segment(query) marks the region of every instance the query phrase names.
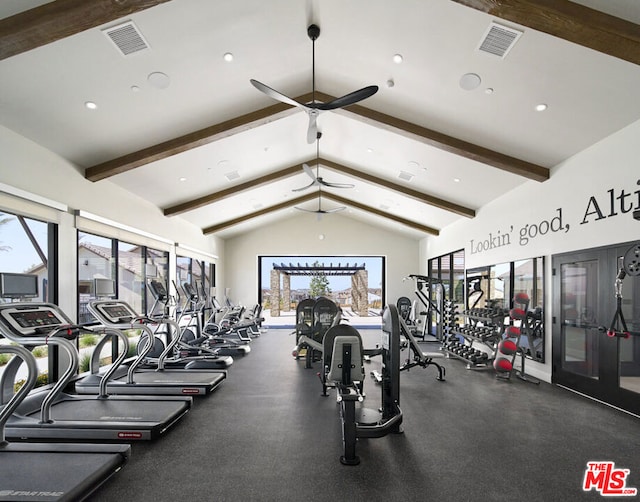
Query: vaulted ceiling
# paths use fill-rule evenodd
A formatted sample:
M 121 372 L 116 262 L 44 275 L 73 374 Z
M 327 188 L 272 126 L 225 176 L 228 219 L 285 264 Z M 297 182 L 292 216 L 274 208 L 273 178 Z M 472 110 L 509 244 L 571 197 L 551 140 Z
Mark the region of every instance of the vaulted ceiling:
M 56 0 L 4 0 L 0 5 L 0 122 L 5 126 L 70 160 L 91 183 L 114 183 L 156 205 L 166 216 L 186 219 L 207 233 L 226 238 L 297 214 L 296 206 L 310 210 L 347 208 L 325 218 L 349 218 L 393 229 L 416 239 L 437 233 L 460 218 L 473 218 L 488 203 L 524 183 L 544 183 L 554 166 L 640 118 L 640 4 L 635 0 L 397 0 L 269 0 Z M 375 95 L 346 108 L 322 112 L 316 121 L 322 134 L 318 144 L 306 143 L 308 116 L 302 109 L 270 98 L 249 83 L 253 78 L 302 103 L 329 101 L 371 84 L 380 87 Z M 321 201 L 317 186 L 295 193 L 311 181 L 301 166 L 305 163 L 329 182 L 355 185 L 346 189 L 323 187 Z M 315 44 L 315 69 L 306 26 L 318 24 L 321 33 Z M 481 43 L 497 33 L 497 49 L 489 49 Z M 123 27 L 124 40 L 108 36 L 110 29 Z

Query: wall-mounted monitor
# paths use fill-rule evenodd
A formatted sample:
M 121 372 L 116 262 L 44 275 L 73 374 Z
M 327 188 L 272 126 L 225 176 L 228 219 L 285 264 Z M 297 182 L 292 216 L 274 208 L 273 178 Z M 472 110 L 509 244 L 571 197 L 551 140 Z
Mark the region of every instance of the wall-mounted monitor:
M 38 276 L 33 274 L 9 273 L 0 273 L 0 297 L 7 298 L 34 298 L 38 297 Z
M 94 294 L 96 298 L 107 297 L 115 296 L 115 286 L 114 281 L 109 279 L 103 278 L 94 278 Z
M 158 268 L 156 265 L 152 264 L 145 264 L 145 276 L 147 277 L 154 278 L 158 276 Z

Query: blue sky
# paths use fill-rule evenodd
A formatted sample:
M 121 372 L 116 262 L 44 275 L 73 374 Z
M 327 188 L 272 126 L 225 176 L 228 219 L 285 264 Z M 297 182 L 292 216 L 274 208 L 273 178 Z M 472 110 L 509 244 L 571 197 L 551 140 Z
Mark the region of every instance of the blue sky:
M 24 272 L 34 265 L 38 265 L 42 262 L 28 238 L 24 230 L 15 216 L 10 214 L 0 212 L 0 220 L 10 218 L 9 222 L 0 225 L 0 248 L 8 247 L 9 249 L 0 251 L 0 272 L 15 272 L 20 273 Z M 47 250 L 47 224 L 32 219 L 26 218 L 29 227 L 34 235 L 42 250 L 46 256 Z
M 339 263 L 343 265 L 350 264 L 364 265 L 368 273 L 369 283 L 369 288 L 381 288 L 383 279 L 382 274 L 382 266 L 383 258 L 379 256 L 262 256 L 261 288 L 270 288 L 270 274 L 274 264 L 284 263 L 286 265 L 308 264 L 310 265 L 316 261 L 327 266 L 332 263 L 335 267 Z M 338 291 L 351 287 L 351 276 L 329 276 L 331 291 Z M 311 276 L 293 276 L 291 279 L 291 289 L 305 289 L 309 287 Z

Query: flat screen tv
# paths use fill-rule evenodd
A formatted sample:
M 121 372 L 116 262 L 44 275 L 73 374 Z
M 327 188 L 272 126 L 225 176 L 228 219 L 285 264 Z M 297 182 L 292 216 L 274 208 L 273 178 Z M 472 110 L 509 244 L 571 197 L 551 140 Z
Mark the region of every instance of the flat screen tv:
M 115 296 L 115 290 L 114 281 L 109 279 L 101 278 L 94 278 L 94 293 L 97 298 Z
M 11 273 L 0 273 L 0 297 L 7 298 L 34 298 L 38 297 L 38 276 L 33 274 Z

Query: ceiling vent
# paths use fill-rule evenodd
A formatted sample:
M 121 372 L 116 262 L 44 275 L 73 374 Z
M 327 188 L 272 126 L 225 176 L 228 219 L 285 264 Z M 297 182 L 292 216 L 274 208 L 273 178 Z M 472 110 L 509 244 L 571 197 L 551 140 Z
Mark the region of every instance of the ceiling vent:
M 485 33 L 478 47 L 478 51 L 495 55 L 504 58 L 515 44 L 522 34 L 524 32 L 495 23 L 491 23 L 491 24 Z
M 103 30 L 103 32 L 113 43 L 119 50 L 121 54 L 125 56 L 145 50 L 149 48 L 149 46 L 139 30 L 131 20 L 126 22 Z
M 405 181 L 411 181 L 411 179 L 415 176 L 412 173 L 404 171 L 400 171 L 398 178 L 399 178 Z
M 232 171 L 227 173 L 224 175 L 227 179 L 228 181 L 232 181 L 238 179 L 240 176 L 237 170 L 236 171 Z

